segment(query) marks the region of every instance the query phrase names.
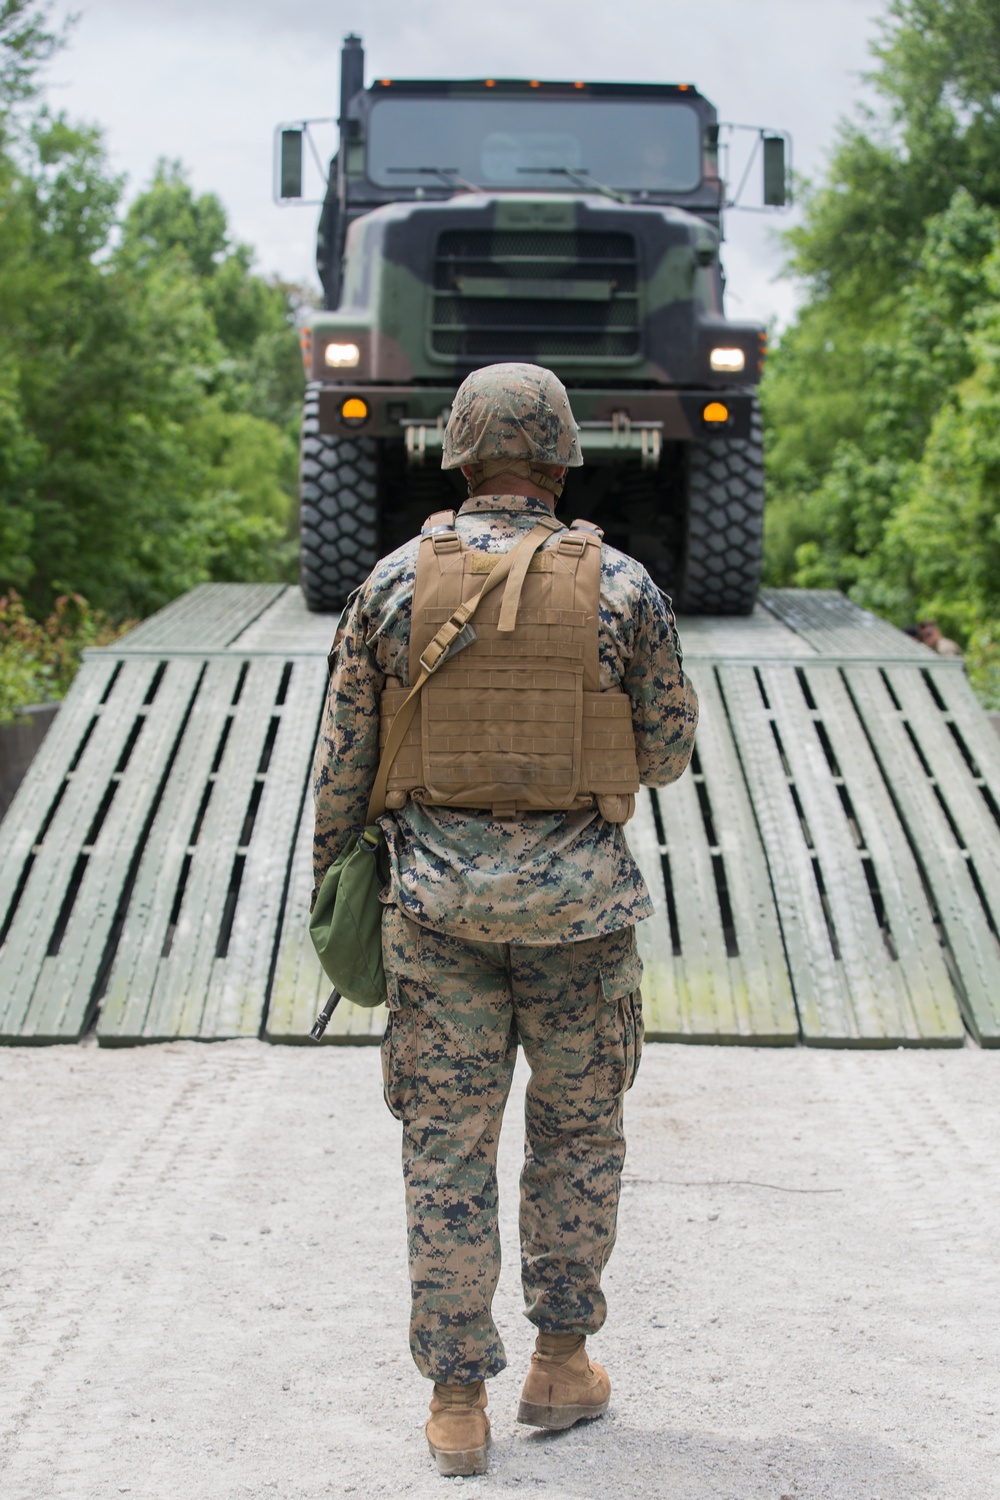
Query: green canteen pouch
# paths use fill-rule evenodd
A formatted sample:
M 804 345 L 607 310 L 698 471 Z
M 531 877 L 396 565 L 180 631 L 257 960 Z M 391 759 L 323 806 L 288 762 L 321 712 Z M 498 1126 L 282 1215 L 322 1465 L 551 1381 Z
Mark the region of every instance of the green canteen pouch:
M 379 897 L 389 878 L 387 845 L 383 832 L 376 823 L 366 827 L 330 867 L 323 880 L 309 922 L 310 936 L 324 972 L 346 999 L 364 1007 L 374 1007 L 386 1002 L 387 988 L 383 964 L 381 931 L 383 907 Z

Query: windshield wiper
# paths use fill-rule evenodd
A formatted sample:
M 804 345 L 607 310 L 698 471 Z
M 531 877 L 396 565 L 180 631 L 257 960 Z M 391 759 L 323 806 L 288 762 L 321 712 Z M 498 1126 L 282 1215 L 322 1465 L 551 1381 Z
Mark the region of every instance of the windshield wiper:
M 517 172 L 538 175 L 563 175 L 582 186 L 591 188 L 617 202 L 626 204 L 631 201 L 628 196 L 607 186 L 589 175 L 585 169 L 573 169 L 563 166 L 533 168 L 519 167 Z
M 460 175 L 457 168 L 430 166 L 420 166 L 418 167 L 390 167 L 385 169 L 387 174 L 406 175 L 432 175 L 440 178 L 451 185 L 456 183 L 467 191 L 478 192 L 483 191 L 479 186 L 468 181 Z

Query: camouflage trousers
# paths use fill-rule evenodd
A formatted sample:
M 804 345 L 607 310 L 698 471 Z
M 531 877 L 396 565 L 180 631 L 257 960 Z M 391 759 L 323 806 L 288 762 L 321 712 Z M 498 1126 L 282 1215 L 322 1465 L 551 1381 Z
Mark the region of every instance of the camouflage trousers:
M 532 1069 L 525 1104 L 525 1150 L 520 1199 L 521 1270 L 526 1315 L 541 1331 L 595 1333 L 607 1316 L 600 1276 L 614 1244 L 624 1154 L 623 1096 L 634 1080 L 641 1052 L 640 963 L 632 926 L 601 937 L 561 945 L 519 946 L 462 941 L 414 923 L 391 905 L 383 917 L 383 950 L 391 1011 L 381 1049 L 386 1102 L 403 1124 L 402 1148 L 411 1286 L 410 1348 L 420 1373 L 441 1383 L 468 1383 L 495 1375 L 506 1366 L 504 1347 L 490 1311 L 499 1274 L 497 1146 L 519 1042 Z

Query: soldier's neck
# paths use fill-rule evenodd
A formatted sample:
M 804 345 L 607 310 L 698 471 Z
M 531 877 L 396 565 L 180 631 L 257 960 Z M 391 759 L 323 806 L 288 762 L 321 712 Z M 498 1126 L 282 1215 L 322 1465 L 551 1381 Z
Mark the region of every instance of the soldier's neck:
M 486 495 L 503 494 L 534 498 L 544 503 L 554 515 L 556 500 L 552 493 L 533 484 L 530 480 L 511 474 L 502 473 L 495 476 L 477 489 L 471 499 Z

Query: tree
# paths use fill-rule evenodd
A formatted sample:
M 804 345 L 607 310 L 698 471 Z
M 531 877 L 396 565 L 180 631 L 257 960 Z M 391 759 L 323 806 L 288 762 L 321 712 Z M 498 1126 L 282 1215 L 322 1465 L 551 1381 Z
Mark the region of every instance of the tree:
M 781 339 L 765 377 L 762 398 L 770 440 L 767 580 L 839 588 L 901 623 L 918 615 L 937 616 L 968 645 L 989 639 L 1000 608 L 1000 573 L 989 515 L 1000 496 L 993 479 L 994 356 L 1000 234 L 1000 12 L 993 0 L 892 0 L 874 52 L 878 66 L 871 79 L 882 108 L 841 127 L 826 181 L 808 195 L 805 223 L 789 236 L 790 269 L 805 280 L 808 297 L 794 324 Z
M 178 164 L 161 164 L 150 186 L 122 212 L 123 182 L 110 173 L 98 132 L 72 128 L 64 119 L 37 108 L 0 147 L 0 588 L 17 587 L 40 619 L 57 595 L 70 591 L 117 617 L 143 615 L 201 580 L 288 577 L 294 565 L 296 437 L 303 376 L 294 326 L 294 290 L 255 275 L 250 248 L 232 242 L 222 204 L 212 195 L 195 196 Z M 13 36 L 20 48 L 7 97 L 11 109 L 30 96 L 31 69 L 47 52 L 27 5 L 0 10 L 0 49 Z
M 33 97 L 38 89 L 37 73 L 40 67 L 64 43 L 65 31 L 60 34 L 47 29 L 51 7 L 36 0 L 0 0 L 0 126 L 6 126 L 16 106 Z

